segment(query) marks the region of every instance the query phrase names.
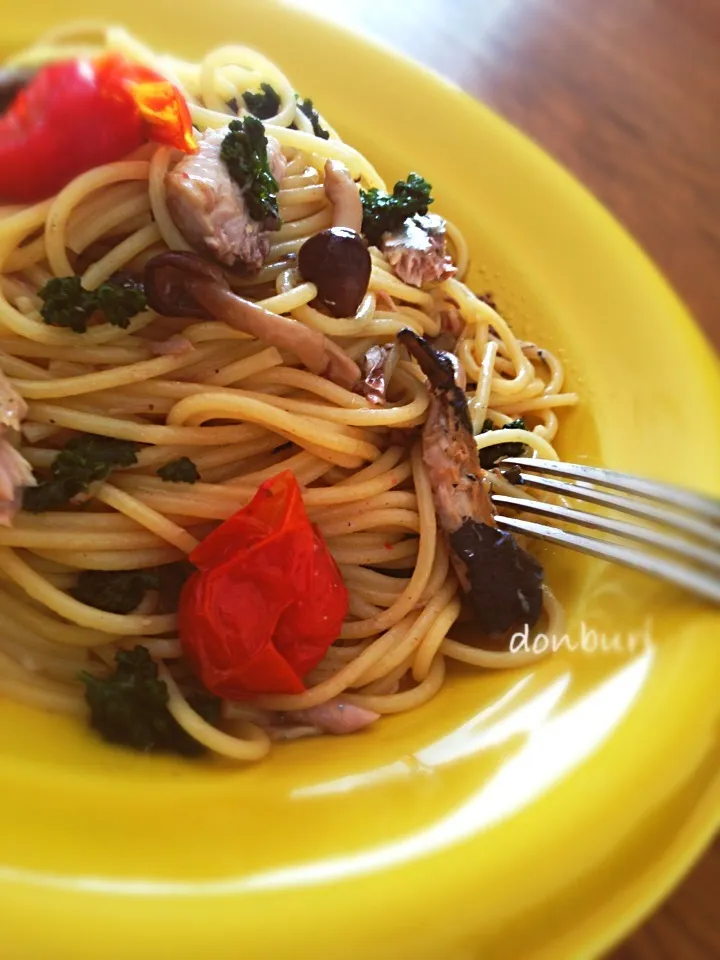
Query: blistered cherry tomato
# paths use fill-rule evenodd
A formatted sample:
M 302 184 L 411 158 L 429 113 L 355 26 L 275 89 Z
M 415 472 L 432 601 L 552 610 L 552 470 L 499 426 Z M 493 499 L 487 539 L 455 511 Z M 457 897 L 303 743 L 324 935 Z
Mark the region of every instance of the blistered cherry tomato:
M 160 75 L 117 54 L 109 54 L 94 60 L 77 59 L 52 63 L 41 68 L 20 91 L 0 118 L 0 202 L 33 202 L 53 195 L 80 174 L 100 165 L 120 160 L 148 140 L 170 145 L 189 153 L 197 150 L 187 104 L 180 92 Z
M 330 645 L 337 639 L 348 608 L 348 594 L 338 569 L 319 531 L 310 523 L 295 476 L 287 470 L 262 484 L 251 502 L 209 535 L 189 556 L 198 569 L 183 586 L 179 607 L 180 638 L 185 652 L 206 688 L 217 695 L 232 700 L 270 693 L 298 693 L 305 689 L 303 677 L 321 661 Z

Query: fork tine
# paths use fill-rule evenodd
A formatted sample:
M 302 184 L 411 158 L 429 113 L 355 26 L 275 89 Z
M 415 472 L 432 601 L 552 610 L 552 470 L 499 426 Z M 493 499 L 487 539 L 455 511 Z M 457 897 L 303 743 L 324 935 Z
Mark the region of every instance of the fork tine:
M 675 553 L 694 562 L 704 564 L 720 571 L 720 552 L 705 548 L 692 542 L 632 523 L 546 502 L 493 494 L 492 498 L 495 505 L 508 507 L 526 513 L 531 513 L 584 526 L 651 545 L 657 548 Z
M 574 483 L 523 473 L 520 476 L 523 486 L 542 490 L 546 492 L 590 502 L 652 521 L 712 543 L 720 548 L 720 530 L 704 521 L 695 519 L 689 515 L 664 508 L 639 500 L 632 499 L 595 488 L 582 482 Z
M 514 465 L 531 472 L 548 473 L 581 481 L 589 481 L 675 506 L 677 508 L 699 514 L 716 523 L 720 523 L 720 501 L 712 497 L 684 490 L 674 485 L 635 477 L 626 473 L 595 467 L 534 458 L 517 458 L 509 457 L 502 460 L 503 465 Z
M 655 576 L 680 586 L 704 598 L 720 603 L 720 580 L 695 569 L 662 557 L 656 556 L 626 545 L 610 542 L 522 519 L 498 516 L 494 519 L 500 528 L 558 544 L 603 559 L 609 560 Z

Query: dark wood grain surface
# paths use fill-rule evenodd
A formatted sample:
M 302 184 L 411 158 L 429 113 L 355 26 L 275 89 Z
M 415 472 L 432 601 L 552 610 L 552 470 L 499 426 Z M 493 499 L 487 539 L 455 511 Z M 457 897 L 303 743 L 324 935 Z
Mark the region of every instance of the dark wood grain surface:
M 720 0 L 335 0 L 300 0 L 300 5 L 378 37 L 453 80 L 529 134 L 584 182 L 628 228 L 669 278 L 716 347 L 720 349 Z M 718 960 L 720 956 L 720 843 L 714 847 L 664 906 L 611 955 L 611 960 Z
M 720 350 L 720 0 L 298 0 L 299 5 L 374 35 L 448 77 L 513 122 L 571 170 L 620 219 L 666 274 L 715 345 Z

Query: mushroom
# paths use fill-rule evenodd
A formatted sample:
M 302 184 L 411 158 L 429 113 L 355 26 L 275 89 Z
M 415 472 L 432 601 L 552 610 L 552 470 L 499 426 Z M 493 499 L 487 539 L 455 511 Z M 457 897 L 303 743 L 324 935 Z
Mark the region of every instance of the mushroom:
M 343 164 L 329 159 L 324 166 L 324 188 L 327 198 L 334 205 L 332 227 L 345 227 L 359 233 L 361 232 L 363 212 L 359 191 L 348 170 Z
M 294 353 L 310 371 L 350 390 L 360 378 L 360 371 L 356 363 L 325 335 L 299 322 L 272 312 L 235 294 L 230 288 L 223 270 L 194 253 L 168 252 L 152 257 L 145 266 L 144 281 L 149 306 L 161 315 L 195 317 L 222 321 L 271 345 Z
M 354 315 L 367 291 L 371 270 L 371 260 L 365 243 L 360 234 L 362 223 L 362 206 L 358 189 L 345 166 L 329 159 L 325 165 L 324 190 L 334 208 L 331 228 L 321 231 L 308 239 L 300 250 L 298 264 L 301 274 L 305 280 L 315 283 L 318 289 L 318 299 L 334 317 L 350 317 Z
M 317 285 L 318 298 L 334 317 L 353 317 L 367 291 L 371 272 L 371 259 L 365 243 L 359 233 L 346 227 L 333 227 L 316 233 L 304 243 L 299 252 L 298 265 L 302 278 Z

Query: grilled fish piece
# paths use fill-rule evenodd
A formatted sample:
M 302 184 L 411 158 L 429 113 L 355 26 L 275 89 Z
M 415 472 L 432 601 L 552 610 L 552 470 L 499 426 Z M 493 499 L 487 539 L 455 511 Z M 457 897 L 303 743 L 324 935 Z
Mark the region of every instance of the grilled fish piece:
M 436 350 L 426 341 L 407 328 L 398 333 L 398 338 L 417 361 L 428 379 L 431 399 L 422 435 L 423 460 L 427 466 L 438 520 L 450 548 L 452 561 L 462 587 L 472 602 L 479 628 L 486 634 L 499 635 L 521 624 L 534 625 L 541 613 L 543 571 L 540 563 L 518 544 L 512 535 L 499 529 L 495 523 L 493 506 L 490 498 L 491 482 L 488 472 L 481 467 L 465 395 L 456 382 L 456 357 Z

